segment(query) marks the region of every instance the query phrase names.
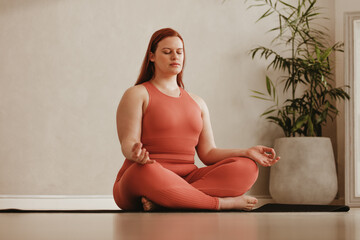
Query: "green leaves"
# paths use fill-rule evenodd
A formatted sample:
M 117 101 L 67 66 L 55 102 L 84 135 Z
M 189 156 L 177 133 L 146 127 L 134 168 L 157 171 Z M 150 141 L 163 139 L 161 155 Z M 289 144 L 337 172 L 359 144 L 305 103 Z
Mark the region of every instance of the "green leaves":
M 252 56 L 253 60 L 257 54 L 260 54 L 260 57 L 263 58 L 267 59 L 271 57 L 273 57 L 273 59 L 269 65 L 268 64 L 268 69 L 272 67 L 275 69 L 284 70 L 289 69 L 289 68 L 291 65 L 291 59 L 282 57 L 281 55 L 274 51 L 268 48 L 264 47 L 259 47 L 252 49 L 250 52 Z
M 255 22 L 257 22 L 264 18 L 269 16 L 275 12 L 270 9 L 269 9 Z
M 304 124 L 308 122 L 309 117 L 308 113 L 307 115 L 301 115 L 296 121 L 292 129 L 292 132 L 295 132 L 302 128 Z
M 279 1 L 280 3 L 290 8 L 290 9 L 297 10 L 297 8 L 283 1 Z
M 346 100 L 350 98 L 349 94 L 344 90 L 350 86 L 334 88 L 331 83 L 332 79 L 332 71 L 330 60 L 331 54 L 337 51 L 343 53 L 343 43 L 339 42 L 331 46 L 327 46 L 328 34 L 322 31 L 324 27 L 313 23 L 322 17 L 316 4 L 317 0 L 298 0 L 296 4 L 291 4 L 283 0 L 248 0 L 245 2 L 252 2 L 250 7 L 259 7 L 266 8 L 262 15 L 259 17 L 258 21 L 268 18 L 271 15 L 277 15 L 278 25 L 273 27 L 269 31 L 274 32 L 278 31 L 278 35 L 270 42 L 277 45 L 277 49 L 283 49 L 282 53 L 269 47 L 258 46 L 250 51 L 253 60 L 256 56 L 270 61 L 267 69 L 286 71 L 287 75 L 284 79 L 283 92 L 285 94 L 291 93 L 291 98 L 287 99 L 284 103 L 280 104 L 276 88 L 272 80 L 266 75 L 265 81 L 266 93 L 252 90 L 254 98 L 273 102 L 273 105 L 266 109 L 261 115 L 266 117 L 267 120 L 278 125 L 283 129 L 285 136 L 295 136 L 295 134 L 307 136 L 321 136 L 323 127 L 329 117 L 332 121 L 339 112 L 334 103 L 339 100 Z M 298 91 L 298 86 L 305 90 Z
M 270 81 L 272 83 L 268 76 L 266 76 L 266 83 L 268 94 L 271 95 L 271 86 Z
M 251 91 L 256 95 L 251 95 L 251 97 L 257 98 L 262 100 L 271 101 L 275 102 L 276 100 L 278 102 L 276 94 L 276 88 L 274 84 L 268 76 L 266 76 L 266 80 L 265 80 L 267 92 L 267 95 L 264 93 L 258 91 L 252 90 Z

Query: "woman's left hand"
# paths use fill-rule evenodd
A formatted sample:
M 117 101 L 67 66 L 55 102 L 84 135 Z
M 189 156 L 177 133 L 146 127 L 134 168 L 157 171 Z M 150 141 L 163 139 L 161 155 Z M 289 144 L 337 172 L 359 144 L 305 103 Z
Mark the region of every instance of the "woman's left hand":
M 251 158 L 253 160 L 258 163 L 262 166 L 267 167 L 274 165 L 280 158 L 281 157 L 276 157 L 275 149 L 263 146 L 255 146 L 250 148 L 247 151 L 247 157 Z

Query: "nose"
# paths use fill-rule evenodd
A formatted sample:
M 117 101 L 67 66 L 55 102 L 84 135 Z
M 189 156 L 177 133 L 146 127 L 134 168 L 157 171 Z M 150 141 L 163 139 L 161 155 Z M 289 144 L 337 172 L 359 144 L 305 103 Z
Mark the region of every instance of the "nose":
M 173 52 L 171 56 L 172 59 L 178 59 L 179 58 L 179 54 L 175 52 Z

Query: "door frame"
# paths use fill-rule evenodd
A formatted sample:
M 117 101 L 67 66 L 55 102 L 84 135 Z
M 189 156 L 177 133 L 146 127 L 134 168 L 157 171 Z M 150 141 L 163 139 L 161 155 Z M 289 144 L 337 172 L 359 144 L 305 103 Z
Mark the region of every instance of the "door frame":
M 355 146 L 355 102 L 355 93 L 354 84 L 355 86 L 354 52 L 355 48 L 354 43 L 354 25 L 355 21 L 360 21 L 360 12 L 350 12 L 345 14 L 345 58 L 344 64 L 345 76 L 345 85 L 351 86 L 349 87 L 348 92 L 350 96 L 350 100 L 345 102 L 345 203 L 351 207 L 360 207 L 360 196 L 356 196 L 356 190 L 357 184 L 360 184 L 360 175 L 359 177 L 359 183 L 356 183 L 356 159 L 355 152 L 358 148 Z M 358 144 L 356 141 L 356 145 L 360 145 L 360 141 Z

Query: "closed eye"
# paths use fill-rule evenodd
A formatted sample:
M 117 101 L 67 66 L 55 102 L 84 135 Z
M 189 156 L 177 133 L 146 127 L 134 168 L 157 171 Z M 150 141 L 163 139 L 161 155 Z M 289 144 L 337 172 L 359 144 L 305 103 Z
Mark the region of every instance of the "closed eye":
M 163 48 L 163 53 L 166 54 L 171 54 L 169 53 L 173 52 L 173 50 L 169 48 Z M 179 54 L 183 54 L 183 49 L 181 48 L 177 49 L 176 48 L 176 53 Z

